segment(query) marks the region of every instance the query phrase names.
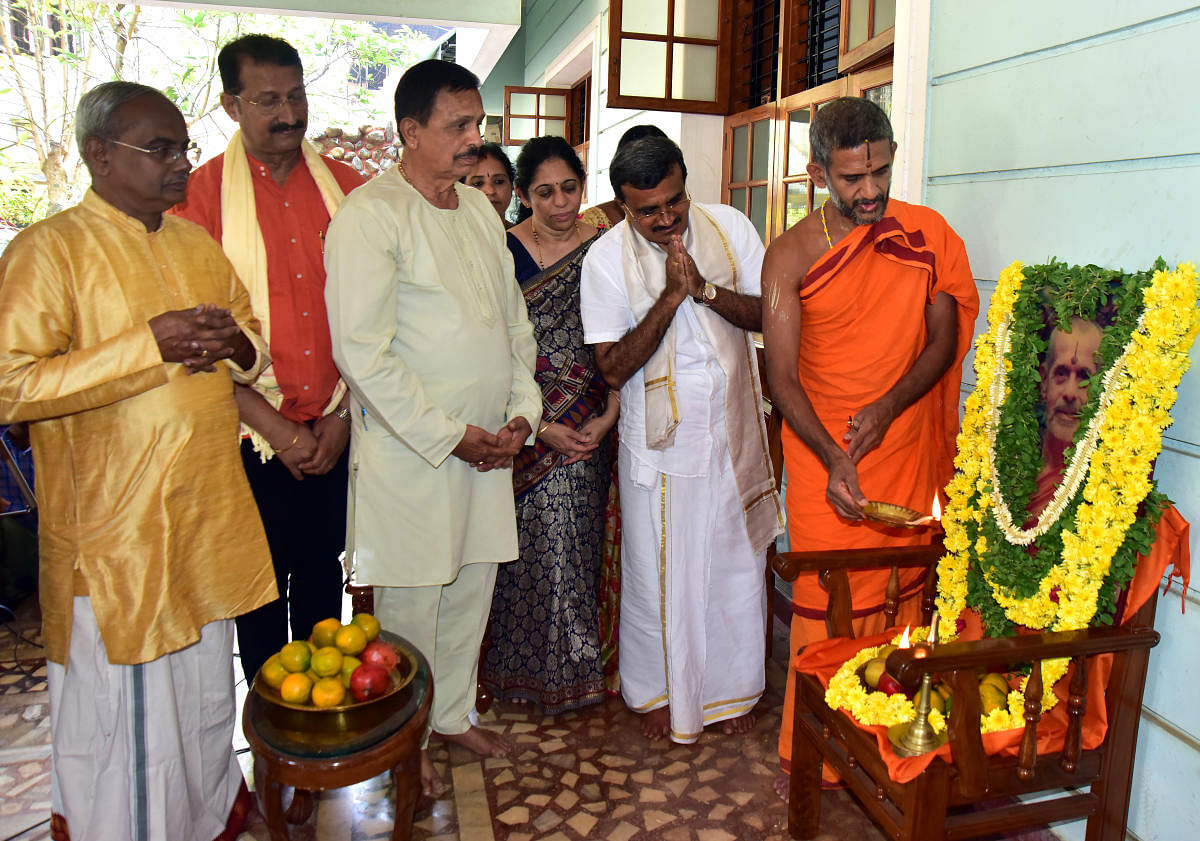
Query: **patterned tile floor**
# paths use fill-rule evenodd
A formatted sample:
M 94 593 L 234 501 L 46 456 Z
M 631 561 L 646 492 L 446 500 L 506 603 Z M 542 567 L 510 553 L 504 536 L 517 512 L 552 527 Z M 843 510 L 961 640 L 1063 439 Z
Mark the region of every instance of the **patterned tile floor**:
M 786 807 L 773 793 L 783 676 L 779 662 L 768 666 L 768 692 L 758 709 L 755 729 L 738 737 L 707 731 L 694 746 L 647 742 L 640 736 L 637 719 L 617 697 L 587 709 L 549 718 L 523 705 L 499 702 L 481 719 L 484 726 L 504 731 L 516 748 L 508 758 L 480 760 L 467 750 L 435 740 L 431 747 L 435 765 L 449 786 L 438 800 L 423 799 L 414 818 L 414 841 L 786 841 Z M 47 841 L 49 837 L 49 737 L 45 677 L 34 608 L 18 611 L 18 621 L 0 629 L 0 841 Z M 319 794 L 315 811 L 306 823 L 289 828 L 293 841 L 375 841 L 392 837 L 393 813 L 390 782 L 386 774 L 356 786 Z M 846 792 L 825 792 L 820 840 L 882 841 L 883 836 Z M 268 841 L 269 835 L 261 817 L 255 812 L 239 841 Z M 247 779 L 251 778 L 249 754 L 239 733 L 235 741 Z M 1020 841 L 1054 841 L 1049 831 L 1024 835 Z

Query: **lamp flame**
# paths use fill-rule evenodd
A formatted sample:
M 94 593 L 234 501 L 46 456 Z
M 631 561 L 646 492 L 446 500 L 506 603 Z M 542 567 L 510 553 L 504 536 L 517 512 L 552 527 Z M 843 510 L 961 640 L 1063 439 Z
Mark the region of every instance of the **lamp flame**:
M 898 644 L 898 649 L 906 649 L 910 647 L 910 626 L 906 626 L 905 630 Z
M 941 511 L 940 501 L 938 496 L 935 492 L 932 505 L 932 518 L 936 521 L 940 521 Z

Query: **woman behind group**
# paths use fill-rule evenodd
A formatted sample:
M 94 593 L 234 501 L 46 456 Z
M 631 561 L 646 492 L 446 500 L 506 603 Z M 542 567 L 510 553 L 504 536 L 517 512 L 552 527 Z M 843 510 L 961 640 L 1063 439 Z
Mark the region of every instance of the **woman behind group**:
M 507 215 L 511 204 L 515 174 L 514 167 L 501 146 L 494 143 L 483 143 L 480 148 L 479 160 L 473 170 L 460 181 L 483 192 L 500 216 L 506 228 L 511 225 Z
M 590 347 L 584 344 L 579 298 L 581 263 L 599 231 L 577 220 L 586 175 L 576 153 L 562 137 L 541 137 L 526 142 L 517 158 L 516 190 L 521 203 L 533 211 L 530 217 L 510 228 L 507 237 L 538 344 L 537 378 L 543 393 L 543 417 L 534 446 L 524 448 L 514 461 L 513 480 L 516 494 L 520 558 L 498 570 L 491 616 L 491 645 L 484 658 L 482 681 L 498 697 L 537 702 L 549 715 L 601 700 L 605 687 L 599 625 L 598 590 L 613 453 L 610 436 L 620 405 L 597 372 Z

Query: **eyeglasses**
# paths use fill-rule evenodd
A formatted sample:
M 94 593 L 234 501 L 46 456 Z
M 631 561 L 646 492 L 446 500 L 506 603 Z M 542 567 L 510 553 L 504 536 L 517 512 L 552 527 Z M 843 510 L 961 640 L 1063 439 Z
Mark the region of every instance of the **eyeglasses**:
M 643 221 L 647 221 L 664 214 L 682 212 L 691 201 L 690 194 L 686 193 L 674 201 L 668 202 L 661 206 L 647 209 L 630 209 L 627 204 L 621 203 L 628 213 Z
M 232 95 L 237 99 L 256 108 L 266 114 L 272 114 L 277 112 L 281 109 L 285 102 L 295 110 L 307 106 L 307 98 L 305 89 L 301 89 L 288 94 L 284 99 L 273 94 L 265 96 L 261 99 L 254 100 L 238 95 Z
M 184 156 L 192 164 L 198 163 L 201 153 L 200 147 L 195 141 L 177 145 L 169 144 L 145 148 L 111 138 L 108 142 L 145 153 L 157 159 L 160 163 L 167 164 L 174 163 Z

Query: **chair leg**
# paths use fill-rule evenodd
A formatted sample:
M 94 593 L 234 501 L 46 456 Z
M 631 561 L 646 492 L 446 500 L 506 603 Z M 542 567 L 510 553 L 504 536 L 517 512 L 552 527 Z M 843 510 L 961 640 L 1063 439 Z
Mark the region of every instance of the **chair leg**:
M 793 725 L 791 773 L 789 781 L 788 832 L 792 839 L 809 839 L 815 837 L 819 831 L 821 799 L 821 780 L 823 760 L 819 749 L 802 720 L 804 707 L 798 696 L 795 703 L 795 713 Z
M 907 834 L 900 837 L 921 841 L 944 838 L 948 796 L 948 771 L 949 767 L 946 763 L 935 760 L 916 780 L 916 789 L 906 813 Z

